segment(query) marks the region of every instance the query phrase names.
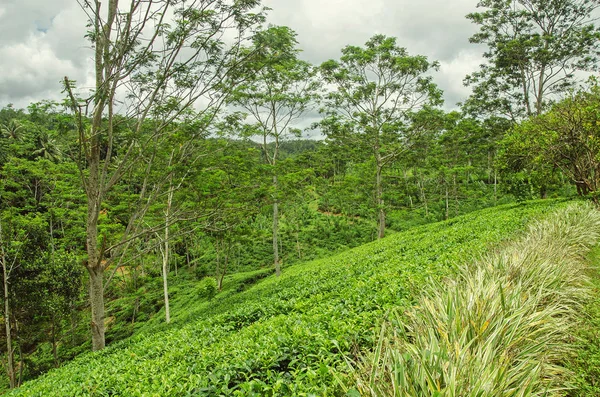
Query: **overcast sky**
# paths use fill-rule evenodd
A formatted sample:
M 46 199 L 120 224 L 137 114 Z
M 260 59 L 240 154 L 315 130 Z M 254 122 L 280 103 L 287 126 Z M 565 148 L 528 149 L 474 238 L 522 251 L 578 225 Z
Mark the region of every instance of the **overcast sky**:
M 373 35 L 378 33 L 397 37 L 399 45 L 407 48 L 410 54 L 422 54 L 441 63 L 441 70 L 434 75 L 435 82 L 445 91 L 446 108 L 450 109 L 469 94 L 469 89 L 462 86 L 464 76 L 476 69 L 481 62 L 482 49 L 468 42 L 468 38 L 477 30 L 464 16 L 474 10 L 478 0 L 265 0 L 264 4 L 272 8 L 269 19 L 272 24 L 289 26 L 297 32 L 303 58 L 316 64 L 332 58 L 339 58 L 341 48 L 348 44 L 362 45 Z M 86 20 L 79 8 L 76 0 L 0 0 L 0 108 L 12 103 L 17 107 L 26 107 L 29 103 L 46 99 L 62 99 L 60 80 L 65 76 L 77 81 L 80 86 L 92 87 L 91 53 L 84 37 Z

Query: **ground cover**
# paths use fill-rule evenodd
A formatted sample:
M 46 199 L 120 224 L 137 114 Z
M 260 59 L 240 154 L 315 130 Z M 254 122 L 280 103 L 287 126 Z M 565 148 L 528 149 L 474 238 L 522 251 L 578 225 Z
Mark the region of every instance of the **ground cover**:
M 377 340 L 379 320 L 392 308 L 411 307 L 430 278 L 439 279 L 454 272 L 457 265 L 463 264 L 515 236 L 531 219 L 540 217 L 566 204 L 552 200 L 492 208 L 447 221 L 415 228 L 328 258 L 290 267 L 279 280 L 271 275 L 247 287 L 211 298 L 203 297 L 200 284 L 195 294 L 178 292 L 192 301 L 180 307 L 172 325 L 149 324 L 127 340 L 113 344 L 103 351 L 83 355 L 67 365 L 23 386 L 11 394 L 16 396 L 144 396 L 293 395 L 336 395 L 341 392 L 333 373 L 345 365 L 343 357 L 359 349 L 370 349 Z

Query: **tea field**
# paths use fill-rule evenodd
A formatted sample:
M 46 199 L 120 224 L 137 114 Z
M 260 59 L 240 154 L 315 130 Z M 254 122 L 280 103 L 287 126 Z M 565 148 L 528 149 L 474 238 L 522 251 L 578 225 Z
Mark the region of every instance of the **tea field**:
M 192 284 L 184 291 L 178 291 L 172 302 L 173 322 L 168 326 L 161 323 L 161 313 L 149 321 L 129 339 L 114 343 L 100 352 L 84 354 L 68 364 L 24 385 L 9 396 L 225 396 L 229 395 L 266 396 L 320 396 L 341 394 L 333 375 L 335 371 L 345 369 L 344 356 L 352 356 L 362 349 L 371 347 L 377 339 L 377 330 L 382 319 L 391 308 L 409 308 L 430 277 L 440 278 L 452 273 L 455 266 L 470 260 L 514 237 L 531 219 L 540 217 L 565 204 L 561 201 L 546 200 L 492 208 L 442 222 L 414 228 L 328 258 L 287 267 L 280 278 L 260 272 L 235 280 L 237 288 L 230 288 L 210 299 L 205 295 L 203 282 Z

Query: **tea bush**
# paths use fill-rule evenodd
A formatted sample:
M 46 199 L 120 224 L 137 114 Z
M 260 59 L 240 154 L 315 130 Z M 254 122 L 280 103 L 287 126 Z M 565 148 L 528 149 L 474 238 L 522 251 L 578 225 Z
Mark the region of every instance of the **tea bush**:
M 456 266 L 483 254 L 488 248 L 497 246 L 523 228 L 528 221 L 565 204 L 555 201 L 544 201 L 492 208 L 447 221 L 415 228 L 328 258 L 287 268 L 280 278 L 269 276 L 240 292 L 233 289 L 217 294 L 211 301 L 199 299 L 197 290 L 190 294 L 189 305 L 174 311 L 171 325 L 151 321 L 127 340 L 115 343 L 102 351 L 84 355 L 13 392 L 11 396 L 212 396 L 231 395 L 286 396 L 336 395 L 340 393 L 331 370 L 344 368 L 343 357 L 358 349 L 371 348 L 377 339 L 376 328 L 383 316 L 393 307 L 409 307 L 430 278 L 438 279 L 453 272 Z M 178 300 L 189 296 L 180 290 Z

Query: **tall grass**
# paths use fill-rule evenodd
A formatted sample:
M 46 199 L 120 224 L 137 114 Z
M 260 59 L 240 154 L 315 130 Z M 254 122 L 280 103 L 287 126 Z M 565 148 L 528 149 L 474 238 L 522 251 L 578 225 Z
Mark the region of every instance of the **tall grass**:
M 351 364 L 353 385 L 348 395 L 381 396 L 548 396 L 561 395 L 570 387 L 568 373 L 561 365 L 570 354 L 573 331 L 579 320 L 579 311 L 590 291 L 586 271 L 585 254 L 600 239 L 600 213 L 588 205 L 574 204 L 531 226 L 523 238 L 483 258 L 473 266 L 461 267 L 455 279 L 429 285 L 419 305 L 407 313 L 392 313 L 382 328 L 378 344 L 373 351 Z

